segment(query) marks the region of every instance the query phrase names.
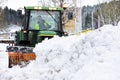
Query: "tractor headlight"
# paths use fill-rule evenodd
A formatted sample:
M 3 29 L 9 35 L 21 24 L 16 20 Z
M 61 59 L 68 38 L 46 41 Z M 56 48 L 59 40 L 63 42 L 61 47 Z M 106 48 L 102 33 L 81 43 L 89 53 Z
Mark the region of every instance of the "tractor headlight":
M 27 33 L 27 30 L 25 29 L 24 28 L 23 33 Z
M 64 36 L 68 36 L 68 33 L 66 32 L 64 32 Z

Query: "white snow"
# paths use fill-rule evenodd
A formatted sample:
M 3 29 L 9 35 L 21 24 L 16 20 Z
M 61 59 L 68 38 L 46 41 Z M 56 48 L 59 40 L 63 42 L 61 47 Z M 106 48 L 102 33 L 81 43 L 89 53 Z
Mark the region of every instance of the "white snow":
M 8 68 L 8 56 L 6 52 L 5 53 L 6 47 L 8 44 L 0 44 L 0 77 L 1 75 L 2 70 L 4 70 Z M 0 79 L 1 80 L 1 76 Z
M 56 36 L 53 38 L 49 40 L 45 40 L 41 43 L 37 44 L 35 48 L 34 47 L 34 51 L 37 55 L 37 57 L 36 61 L 31 61 L 31 62 L 27 67 L 21 68 L 18 66 L 9 69 L 4 65 L 7 65 L 7 52 L 6 54 L 3 50 L 1 51 L 0 52 L 1 53 L 0 60 L 0 80 L 119 80 L 120 78 L 120 31 L 120 25 L 116 26 L 108 25 L 106 25 L 98 29 L 88 33 L 85 35 L 80 35 L 82 36 L 77 35 L 65 37 L 60 37 Z M 4 60 L 3 58 L 4 56 Z
M 8 25 L 7 28 L 4 28 L 0 30 L 0 38 L 1 40 L 8 39 L 14 39 L 15 33 L 17 31 L 21 30 L 21 26 L 19 26 L 11 24 L 12 25 Z
M 21 30 L 21 26 L 13 25 L 9 25 L 10 27 L 6 29 L 8 32 L 13 33 L 17 31 Z
M 6 33 L 10 33 L 8 32 L 13 33 L 21 29 L 21 26 L 18 26 L 16 25 L 11 24 L 6 27 L 8 28 L 2 28 L 0 31 L 1 34 Z

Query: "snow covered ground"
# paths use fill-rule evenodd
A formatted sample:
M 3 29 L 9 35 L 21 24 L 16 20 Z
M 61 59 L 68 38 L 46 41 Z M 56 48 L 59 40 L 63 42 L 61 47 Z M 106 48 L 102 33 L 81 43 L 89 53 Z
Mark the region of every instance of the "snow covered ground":
M 5 52 L 7 44 L 0 44 L 0 71 L 1 73 L 1 70 L 8 68 L 8 56 L 6 52 Z M 2 74 L 0 74 L 0 75 L 1 75 Z M 0 77 L 0 79 L 1 79 L 1 78 Z
M 12 33 L 17 31 L 21 29 L 21 26 L 16 26 L 18 25 L 10 24 L 12 25 L 7 25 L 9 26 L 1 31 L 2 33 L 11 32 Z
M 2 47 L 2 46 L 5 47 L 5 45 L 1 45 L 2 50 L 0 52 L 0 80 L 119 80 L 120 78 L 120 31 L 120 25 L 116 26 L 108 25 L 106 25 L 85 35 L 78 36 L 76 35 L 67 37 L 63 37 L 61 38 L 57 36 L 49 40 L 45 40 L 41 43 L 37 44 L 35 48 L 34 47 L 34 51 L 37 55 L 37 57 L 36 61 L 32 61 L 27 67 L 21 68 L 18 66 L 11 68 L 12 69 L 7 68 L 7 54 Z
M 13 34 L 17 31 L 21 29 L 21 26 L 19 26 L 11 24 L 10 26 L 9 24 L 7 28 L 4 28 L 0 29 L 0 40 L 10 39 L 14 39 L 14 35 L 16 34 Z

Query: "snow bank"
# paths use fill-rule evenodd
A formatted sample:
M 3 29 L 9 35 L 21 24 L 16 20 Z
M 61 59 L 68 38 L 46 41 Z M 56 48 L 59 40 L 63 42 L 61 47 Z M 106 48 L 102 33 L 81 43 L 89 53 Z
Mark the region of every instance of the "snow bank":
M 9 28 L 6 29 L 7 32 L 13 33 L 17 31 L 21 30 L 21 26 L 13 25 L 9 25 Z
M 21 26 L 16 25 L 12 24 L 8 25 L 7 27 L 1 28 L 0 33 L 0 34 L 9 33 L 13 33 L 19 30 L 21 30 Z
M 91 32 L 85 35 L 80 36 L 74 35 L 76 36 L 63 37 L 61 38 L 57 36 L 49 40 L 45 40 L 41 43 L 37 44 L 34 50 L 35 53 L 36 51 L 37 56 L 37 60 L 30 63 L 27 67 L 23 68 L 19 68 L 18 66 L 11 69 L 7 69 L 3 68 L 2 70 L 0 67 L 0 80 L 119 80 L 120 78 L 120 71 L 119 67 L 120 67 L 120 42 L 120 26 L 105 25 L 99 29 Z

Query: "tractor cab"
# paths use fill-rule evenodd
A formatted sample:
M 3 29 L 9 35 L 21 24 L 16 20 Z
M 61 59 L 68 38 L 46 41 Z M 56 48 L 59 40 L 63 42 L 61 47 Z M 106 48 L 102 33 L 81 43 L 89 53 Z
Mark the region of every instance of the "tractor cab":
M 63 10 L 62 8 L 46 7 L 34 7 L 28 6 L 30 7 L 25 7 L 25 17 L 23 25 L 24 26 L 23 31 L 22 31 L 18 34 L 22 36 L 19 36 L 17 41 L 16 40 L 16 45 L 27 44 L 28 46 L 32 46 L 34 47 L 36 43 L 38 43 L 45 39 L 46 38 L 51 38 L 55 35 L 62 36 L 64 35 L 62 24 L 62 15 L 61 15 Z

